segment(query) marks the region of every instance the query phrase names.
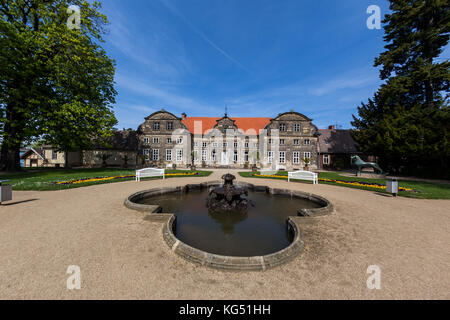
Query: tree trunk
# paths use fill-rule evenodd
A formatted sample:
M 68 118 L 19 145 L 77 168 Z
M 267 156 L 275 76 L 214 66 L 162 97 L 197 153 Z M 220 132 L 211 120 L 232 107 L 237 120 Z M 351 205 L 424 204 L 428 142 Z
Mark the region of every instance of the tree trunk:
M 1 162 L 0 169 L 9 172 L 19 171 L 21 170 L 20 161 L 20 144 L 16 144 L 12 147 L 8 147 L 6 142 L 4 142 L 2 146 L 1 153 Z

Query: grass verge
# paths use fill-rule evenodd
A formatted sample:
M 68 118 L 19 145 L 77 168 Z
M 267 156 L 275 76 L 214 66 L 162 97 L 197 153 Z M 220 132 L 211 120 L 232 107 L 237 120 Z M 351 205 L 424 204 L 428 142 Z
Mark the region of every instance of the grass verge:
M 25 172 L 10 174 L 4 174 L 0 175 L 0 180 L 11 180 L 7 182 L 13 186 L 13 190 L 19 191 L 45 191 L 60 190 L 83 187 L 100 184 L 122 182 L 135 180 L 134 176 L 136 171 L 133 169 L 120 169 L 98 168 L 96 169 L 66 169 L 30 170 Z M 170 170 L 166 170 L 166 174 L 170 174 L 165 178 L 171 178 L 176 177 L 180 178 L 185 177 L 203 177 L 208 176 L 213 172 L 207 171 Z M 80 181 L 79 183 L 57 184 L 58 183 L 89 179 L 95 179 L 100 178 L 98 181 Z M 192 173 L 194 172 L 198 173 L 196 175 L 182 176 L 169 176 L 173 174 Z M 124 177 L 126 178 L 119 178 L 108 180 L 101 180 L 101 178 Z M 162 178 L 144 178 L 140 180 L 160 179 Z
M 433 183 L 429 182 L 423 182 L 404 180 L 399 179 L 399 186 L 406 188 L 415 190 L 413 191 L 400 191 L 399 196 L 414 198 L 429 199 L 450 199 L 450 184 Z M 374 183 L 386 185 L 386 179 L 374 179 L 355 177 L 347 177 L 335 172 L 321 172 L 319 175 L 319 179 L 324 179 L 337 180 L 345 182 Z M 371 191 L 375 191 L 381 193 L 386 193 L 385 190 L 375 187 L 345 184 L 335 183 L 337 182 L 319 181 L 320 184 L 325 184 Z M 287 179 L 288 172 L 284 171 L 279 171 L 276 175 L 282 177 L 260 177 L 254 176 L 252 172 L 239 172 L 240 176 L 249 178 L 272 179 L 282 180 Z M 312 182 L 297 180 L 292 180 L 292 181 L 304 183 L 310 183 Z

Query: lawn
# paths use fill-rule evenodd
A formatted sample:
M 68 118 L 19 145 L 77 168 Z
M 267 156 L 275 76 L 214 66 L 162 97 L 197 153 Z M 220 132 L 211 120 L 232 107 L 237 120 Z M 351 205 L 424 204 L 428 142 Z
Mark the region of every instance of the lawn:
M 399 196 L 415 198 L 430 199 L 450 199 L 450 184 L 445 184 L 404 180 L 399 179 L 399 187 L 415 190 L 413 191 L 403 191 L 399 192 Z M 386 185 L 386 179 L 372 179 L 356 177 L 347 177 L 335 172 L 323 172 L 319 173 L 319 179 L 338 180 L 344 182 L 375 183 L 382 185 Z M 356 185 L 344 184 L 336 182 L 319 181 L 320 184 L 327 184 L 339 186 L 379 192 L 382 193 L 386 193 L 385 190 L 375 187 Z M 253 176 L 253 172 L 240 172 L 239 174 L 243 177 L 273 179 L 287 179 L 288 172 L 284 171 L 280 171 L 276 175 L 282 177 L 261 177 Z M 307 181 L 294 180 L 295 182 L 308 183 L 312 183 Z
M 98 168 L 96 169 L 42 169 L 28 170 L 20 173 L 8 174 L 0 174 L 0 180 L 10 180 L 8 183 L 12 185 L 14 190 L 29 190 L 42 191 L 59 190 L 83 187 L 92 185 L 128 181 L 134 180 L 135 169 L 120 169 Z M 183 177 L 183 175 L 173 176 L 169 174 L 197 173 L 194 175 L 190 175 L 190 177 L 202 177 L 211 175 L 211 171 L 198 171 L 176 170 L 166 170 L 166 178 L 179 177 Z M 155 179 L 162 179 L 160 178 L 145 178 L 140 180 Z M 98 179 L 87 181 L 78 181 L 86 179 Z M 101 180 L 105 178 L 114 178 L 116 179 Z M 75 181 L 79 183 L 70 183 Z

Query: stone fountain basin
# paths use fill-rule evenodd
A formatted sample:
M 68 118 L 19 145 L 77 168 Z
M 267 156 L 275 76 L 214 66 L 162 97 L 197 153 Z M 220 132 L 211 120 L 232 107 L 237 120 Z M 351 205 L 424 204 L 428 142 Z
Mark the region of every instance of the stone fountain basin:
M 263 271 L 287 263 L 299 255 L 302 251 L 304 246 L 299 223 L 299 218 L 304 217 L 311 217 L 327 215 L 333 212 L 333 205 L 326 199 L 320 196 L 314 194 L 284 189 L 271 188 L 266 186 L 259 186 L 247 183 L 239 182 L 235 183 L 236 186 L 248 188 L 250 191 L 263 192 L 274 195 L 286 195 L 296 198 L 304 199 L 316 203 L 320 208 L 303 209 L 299 209 L 297 217 L 289 217 L 286 222 L 288 231 L 291 235 L 292 243 L 287 247 L 270 255 L 241 257 L 220 255 L 204 251 L 193 247 L 179 240 L 174 232 L 177 218 L 174 214 L 168 213 L 162 213 L 162 208 L 157 204 L 144 204 L 138 203 L 156 196 L 175 193 L 185 193 L 191 190 L 201 190 L 221 186 L 223 182 L 217 181 L 195 184 L 190 184 L 183 186 L 164 188 L 157 188 L 138 192 L 129 196 L 125 201 L 125 206 L 130 209 L 146 213 L 145 220 L 150 221 L 159 221 L 164 222 L 163 231 L 163 236 L 164 240 L 171 250 L 181 257 L 191 262 L 216 269 L 242 271 Z

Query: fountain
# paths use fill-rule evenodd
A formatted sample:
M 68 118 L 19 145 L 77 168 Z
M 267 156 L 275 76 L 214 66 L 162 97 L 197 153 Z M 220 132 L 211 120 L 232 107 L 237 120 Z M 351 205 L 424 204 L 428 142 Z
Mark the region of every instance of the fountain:
M 223 186 L 216 187 L 210 191 L 207 201 L 207 207 L 210 212 L 219 213 L 237 213 L 247 213 L 249 205 L 251 205 L 248 199 L 243 196 L 248 196 L 248 190 L 245 188 L 233 185 L 233 181 L 237 178 L 233 175 L 228 173 L 222 176 L 222 178 L 224 181 Z
M 170 250 L 189 261 L 214 268 L 226 270 L 266 270 L 290 261 L 302 251 L 303 245 L 300 229 L 301 216 L 320 216 L 333 212 L 333 206 L 329 201 L 319 196 L 294 190 L 272 188 L 267 186 L 256 186 L 249 183 L 233 183 L 236 177 L 231 174 L 226 174 L 222 177 L 223 182 L 216 181 L 145 190 L 130 195 L 124 202 L 128 208 L 148 213 L 143 218 L 147 221 L 164 221 L 163 237 Z

